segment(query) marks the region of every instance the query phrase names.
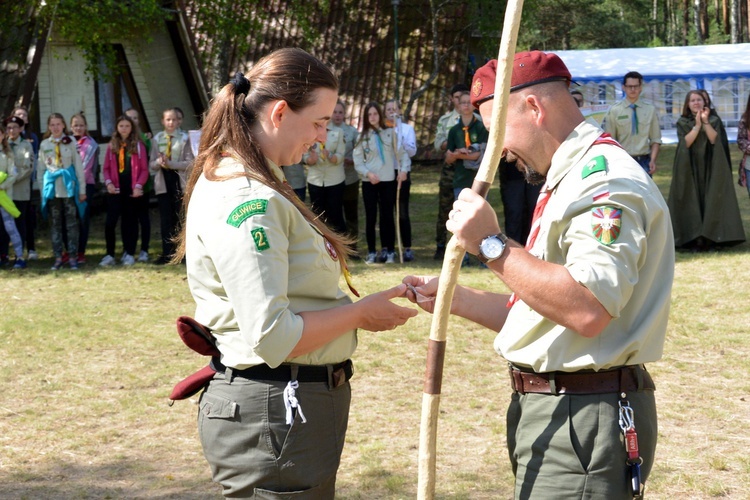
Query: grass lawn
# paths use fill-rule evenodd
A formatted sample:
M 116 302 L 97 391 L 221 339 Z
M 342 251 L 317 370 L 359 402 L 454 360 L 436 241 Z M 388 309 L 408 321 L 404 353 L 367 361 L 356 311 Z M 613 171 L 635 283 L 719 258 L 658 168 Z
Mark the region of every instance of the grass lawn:
M 104 254 L 102 214 L 96 217 L 87 265 L 79 272 L 49 270 L 52 260 L 47 231 L 39 230 L 41 259 L 24 271 L 0 270 L 0 498 L 25 499 L 133 498 L 220 499 L 220 488 L 213 484 L 199 444 L 196 426 L 197 398 L 167 406 L 167 396 L 176 382 L 205 364 L 205 360 L 183 346 L 174 329 L 175 317 L 195 311 L 182 267 L 138 264 L 131 268 L 96 268 Z M 657 385 L 660 425 L 656 464 L 648 485 L 648 498 L 747 498 L 750 487 L 750 317 L 750 243 L 726 251 L 698 254 L 678 253 L 671 313 L 664 358 L 649 366 Z M 355 356 L 351 418 L 338 481 L 338 497 L 343 499 L 416 498 L 418 439 L 425 357 L 431 317 L 423 312 L 401 328 L 383 333 L 360 332 L 360 344 Z M 496 333 L 455 317 L 449 327 L 438 436 L 437 497 L 444 499 L 512 498 L 513 479 L 507 456 L 504 417 L 510 395 L 506 364 L 491 348 Z M 413 174 L 411 212 L 417 260 L 409 265 L 353 265 L 354 283 L 362 294 L 396 285 L 406 274 L 438 274 L 441 263 L 433 260 L 438 168 L 418 165 Z M 501 291 L 505 286 L 486 271 L 473 267 L 461 271 L 460 283 Z M 674 148 L 664 147 L 655 179 L 665 196 L 668 192 Z M 750 200 L 745 191 L 736 186 L 746 233 L 750 236 Z M 152 252 L 159 247 L 158 216 L 153 212 Z M 495 182 L 489 198 L 500 213 L 499 191 Z M 732 144 L 735 168 L 739 158 Z

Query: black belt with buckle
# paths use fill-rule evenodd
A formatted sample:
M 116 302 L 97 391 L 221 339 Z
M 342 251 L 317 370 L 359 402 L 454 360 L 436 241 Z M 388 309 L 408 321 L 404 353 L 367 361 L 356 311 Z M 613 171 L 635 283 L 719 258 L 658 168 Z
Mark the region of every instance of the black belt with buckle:
M 330 382 L 330 387 L 339 387 L 349 380 L 353 374 L 353 364 L 351 360 L 347 360 L 341 363 L 332 365 L 303 365 L 283 364 L 273 369 L 266 364 L 257 365 L 244 369 L 232 369 L 232 376 L 245 378 L 249 380 L 268 381 L 278 381 L 287 382 L 292 380 L 292 368 L 297 367 L 296 380 L 301 383 L 310 382 Z M 217 372 L 224 373 L 227 369 L 215 356 L 210 363 Z

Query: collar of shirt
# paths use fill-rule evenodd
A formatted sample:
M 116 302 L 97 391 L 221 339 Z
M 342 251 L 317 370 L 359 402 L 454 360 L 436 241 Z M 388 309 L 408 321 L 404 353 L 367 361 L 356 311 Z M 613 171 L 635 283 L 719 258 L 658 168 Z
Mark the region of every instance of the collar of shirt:
M 553 156 L 547 176 L 546 184 L 550 189 L 554 189 L 557 185 L 567 174 L 571 168 L 579 162 L 594 142 L 603 132 L 599 127 L 589 122 L 584 120 L 574 129 L 560 146 Z
M 266 160 L 271 170 L 276 176 L 280 181 L 284 182 L 286 180 L 282 169 L 272 161 L 268 158 L 266 156 Z

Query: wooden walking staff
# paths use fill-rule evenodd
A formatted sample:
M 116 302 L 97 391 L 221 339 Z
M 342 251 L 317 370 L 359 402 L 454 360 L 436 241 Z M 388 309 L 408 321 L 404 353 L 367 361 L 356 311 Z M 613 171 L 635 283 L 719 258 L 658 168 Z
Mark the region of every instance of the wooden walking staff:
M 397 177 L 396 209 L 396 216 L 395 227 L 397 236 L 397 240 L 399 257 L 399 262 L 403 265 L 403 254 L 402 237 L 400 227 L 400 201 L 401 181 L 397 179 L 400 174 L 400 164 L 398 152 L 399 140 L 398 132 L 399 128 L 400 118 L 396 116 L 392 118 L 394 124 L 392 138 Z
M 436 443 L 438 414 L 442 380 L 448 319 L 460 267 L 465 252 L 453 236 L 447 245 L 443 266 L 440 276 L 428 347 L 420 432 L 418 495 L 419 500 L 433 500 L 435 491 Z M 509 0 L 506 10 L 502 35 L 498 57 L 497 76 L 495 86 L 489 142 L 479 170 L 471 189 L 484 197 L 488 192 L 502 155 L 505 133 L 505 125 L 513 61 L 523 4 L 523 0 Z

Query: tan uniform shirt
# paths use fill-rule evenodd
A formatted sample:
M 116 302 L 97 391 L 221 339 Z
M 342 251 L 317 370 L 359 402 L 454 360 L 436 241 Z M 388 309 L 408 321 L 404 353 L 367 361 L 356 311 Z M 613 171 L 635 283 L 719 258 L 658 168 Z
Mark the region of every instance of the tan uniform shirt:
M 442 143 L 447 141 L 448 134 L 451 128 L 458 123 L 460 116 L 458 112 L 454 109 L 440 117 L 437 125 L 436 138 L 434 144 L 434 148 L 437 153 L 442 153 L 444 152 L 441 147 Z
M 636 112 L 638 119 L 638 133 L 633 135 L 632 128 L 633 110 L 629 107 L 631 103 L 626 98 L 611 107 L 607 113 L 604 124 L 605 131 L 621 144 L 630 155 L 635 156 L 650 154 L 652 144 L 662 144 L 661 135 L 658 115 L 654 106 L 639 99 L 636 103 Z
M 327 248 L 325 239 L 309 224 L 291 202 L 274 190 L 259 182 L 242 177 L 221 181 L 209 181 L 201 175 L 191 197 L 187 217 L 186 261 L 189 286 L 196 303 L 195 319 L 214 330 L 223 365 L 240 369 L 264 363 L 274 368 L 283 362 L 318 365 L 342 362 L 351 356 L 357 345 L 356 330 L 349 331 L 316 351 L 291 359 L 289 354 L 301 338 L 304 323 L 299 312 L 323 310 L 351 303 L 351 299 L 338 287 L 341 271 L 340 262 L 332 257 Z M 241 165 L 232 158 L 224 158 L 217 174 L 222 176 L 243 171 Z M 279 178 L 284 178 L 280 168 L 270 164 Z
M 44 180 L 44 173 L 48 171 L 52 172 L 74 166 L 75 171 L 78 182 L 79 193 L 68 193 L 62 177 L 58 177 L 55 182 L 55 198 L 67 198 L 74 196 L 85 195 L 86 185 L 84 172 L 80 156 L 77 151 L 76 142 L 72 137 L 67 144 L 60 142 L 60 153 L 61 161 L 58 161 L 55 148 L 55 141 L 50 137 L 41 142 L 39 152 L 39 159 L 37 169 L 37 177 L 42 187 Z
M 180 180 L 181 188 L 184 190 L 189 168 L 192 164 L 194 157 L 192 150 L 189 143 L 189 137 L 187 133 L 181 130 L 176 130 L 172 135 L 170 167 L 169 168 L 178 172 Z M 167 192 L 163 172 L 163 168 L 156 163 L 160 153 L 167 155 L 168 135 L 164 130 L 155 135 L 151 142 L 151 147 L 149 168 L 150 173 L 154 175 L 154 190 L 156 194 L 163 194 Z
M 34 166 L 34 159 L 33 148 L 30 142 L 20 137 L 16 141 L 8 140 L 9 146 L 11 147 L 17 171 L 12 191 L 12 196 L 10 190 L 7 192 L 12 199 L 20 201 L 29 201 L 31 197 L 31 184 L 30 179 Z
M 15 166 L 12 153 L 7 154 L 0 148 L 0 171 L 8 175 L 3 182 L 0 182 L 0 190 L 5 191 L 8 199 L 12 200 L 13 196 L 13 185 L 15 181 L 17 173 L 17 169 Z
M 538 372 L 598 369 L 656 361 L 661 357 L 667 324 L 674 271 L 674 244 L 669 212 L 663 197 L 653 181 L 623 149 L 610 145 L 591 145 L 603 131 L 590 123 L 582 122 L 559 148 L 553 157 L 547 180 L 553 191 L 541 218 L 540 232 L 530 252 L 542 260 L 565 266 L 573 279 L 589 289 L 613 318 L 601 334 L 594 338 L 586 338 L 541 316 L 520 300 L 513 306 L 505 324 L 495 341 L 495 350 L 512 363 Z
M 318 155 L 317 163 L 312 164 L 308 163 L 309 153 L 303 154 L 303 164 L 308 165 L 307 178 L 307 182 L 312 185 L 321 187 L 334 186 L 342 183 L 345 179 L 344 166 L 343 167 L 346 149 L 346 143 L 342 129 L 329 123 L 327 126 L 326 142 L 324 144 L 316 143 L 314 146 Z M 323 149 L 327 152 L 328 158 L 323 157 Z M 332 155 L 335 161 L 330 160 Z
M 351 160 L 353 163 L 344 162 L 345 180 L 346 185 L 354 184 L 359 181 L 359 176 L 354 167 L 353 162 L 353 150 L 358 137 L 358 132 L 356 128 L 343 122 L 340 128 L 343 130 L 346 147 L 344 156 L 345 160 Z
M 361 137 L 354 149 L 353 156 L 356 170 L 360 175 L 363 182 L 370 182 L 366 175 L 370 172 L 377 175 L 381 181 L 395 181 L 397 171 L 408 171 L 404 165 L 410 166 L 411 162 L 405 149 L 398 145 L 398 150 L 394 151 L 394 133 L 393 128 L 387 128 L 376 133 L 371 130 Z

